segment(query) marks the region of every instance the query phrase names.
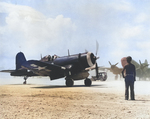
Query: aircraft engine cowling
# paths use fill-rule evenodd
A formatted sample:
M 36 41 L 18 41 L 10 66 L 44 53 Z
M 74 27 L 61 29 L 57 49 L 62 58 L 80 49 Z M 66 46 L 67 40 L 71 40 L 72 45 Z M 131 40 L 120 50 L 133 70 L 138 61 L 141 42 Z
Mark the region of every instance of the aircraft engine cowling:
M 88 52 L 87 55 L 87 60 L 89 67 L 93 66 L 95 64 L 96 58 L 93 53 Z
M 89 52 L 83 54 L 79 54 L 79 56 L 78 57 L 79 61 L 84 68 L 92 67 L 96 62 L 96 58 L 93 53 Z

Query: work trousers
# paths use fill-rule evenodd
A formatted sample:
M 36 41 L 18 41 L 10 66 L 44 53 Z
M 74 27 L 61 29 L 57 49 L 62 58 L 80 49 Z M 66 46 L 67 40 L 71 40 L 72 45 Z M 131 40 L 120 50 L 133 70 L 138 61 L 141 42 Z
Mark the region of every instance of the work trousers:
M 135 100 L 134 91 L 134 77 L 132 76 L 126 76 L 125 79 L 125 99 L 128 100 L 129 98 L 129 86 L 130 88 L 130 94 L 131 100 Z

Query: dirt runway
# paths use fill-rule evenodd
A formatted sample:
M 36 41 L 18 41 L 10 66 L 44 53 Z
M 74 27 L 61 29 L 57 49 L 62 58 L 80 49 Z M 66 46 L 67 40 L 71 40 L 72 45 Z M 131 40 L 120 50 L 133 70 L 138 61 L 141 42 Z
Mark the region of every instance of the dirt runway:
M 124 100 L 124 93 L 123 89 L 124 87 L 120 90 L 116 88 L 112 85 L 107 85 L 107 82 L 103 83 L 99 82 L 94 82 L 91 87 L 86 87 L 83 85 L 76 85 L 73 87 L 58 86 L 52 85 L 54 86 L 42 85 L 0 85 L 0 119 L 150 119 L 150 95 L 136 95 L 136 100 L 134 101 L 129 100 L 129 101 Z

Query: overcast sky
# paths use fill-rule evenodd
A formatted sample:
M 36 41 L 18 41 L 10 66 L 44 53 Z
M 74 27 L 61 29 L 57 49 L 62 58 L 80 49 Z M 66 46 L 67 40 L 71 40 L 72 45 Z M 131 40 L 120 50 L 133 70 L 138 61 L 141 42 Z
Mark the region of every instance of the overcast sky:
M 118 66 L 121 67 L 120 61 L 122 57 L 127 56 L 132 56 L 134 60 L 139 61 L 140 59 L 143 63 L 146 58 L 150 62 L 150 5 L 150 0 L 0 0 L 0 70 L 5 69 L 15 69 L 15 56 L 18 52 L 23 51 L 27 59 L 27 60 L 34 59 L 39 60 L 41 53 L 43 56 L 48 54 L 52 55 L 56 54 L 59 56 L 66 56 L 69 48 L 70 54 L 79 53 L 85 52 L 85 49 L 91 52 L 96 53 L 96 40 L 99 44 L 99 50 L 98 55 L 100 58 L 98 61 L 99 66 L 109 66 L 108 60 L 113 64 L 119 62 Z

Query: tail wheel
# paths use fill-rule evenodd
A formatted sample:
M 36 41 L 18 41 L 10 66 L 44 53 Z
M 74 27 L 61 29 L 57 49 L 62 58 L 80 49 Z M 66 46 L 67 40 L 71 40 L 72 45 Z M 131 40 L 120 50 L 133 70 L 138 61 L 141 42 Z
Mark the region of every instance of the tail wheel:
M 85 86 L 91 86 L 92 82 L 89 78 L 86 78 L 84 81 Z
M 71 79 L 66 79 L 66 86 L 68 87 L 72 87 L 74 83 L 75 82 Z
M 26 81 L 28 77 L 26 75 L 24 78 L 25 81 L 22 83 L 25 84 L 28 82 Z
M 23 84 L 26 84 L 26 81 L 24 81 Z

